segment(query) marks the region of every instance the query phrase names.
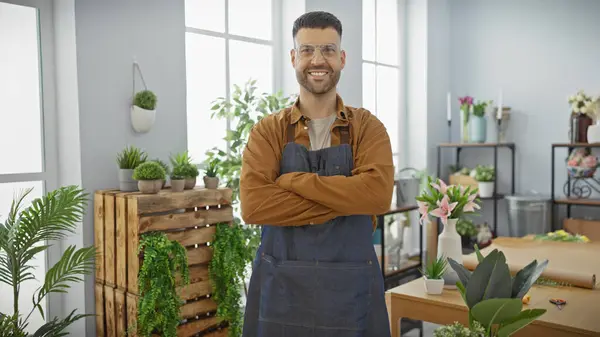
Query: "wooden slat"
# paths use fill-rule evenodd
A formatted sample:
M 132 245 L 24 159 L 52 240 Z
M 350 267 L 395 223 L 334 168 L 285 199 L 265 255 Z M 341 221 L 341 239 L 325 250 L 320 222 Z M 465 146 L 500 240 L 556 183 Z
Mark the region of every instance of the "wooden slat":
M 195 265 L 189 266 L 190 282 L 190 283 L 194 283 L 209 280 L 209 272 L 208 265 L 204 264 L 205 265 Z M 180 282 L 179 273 L 176 277 L 176 282 L 178 283 Z
M 109 285 L 104 285 L 105 301 L 105 314 L 106 330 L 105 328 L 106 337 L 117 337 L 116 314 L 115 297 L 114 288 Z
M 197 226 L 204 226 L 208 224 L 213 224 L 225 222 L 229 222 L 233 220 L 233 211 L 231 206 L 223 206 L 220 208 L 200 209 L 196 211 L 163 215 L 142 216 L 140 220 L 140 233 L 144 233 L 150 231 L 161 231 L 177 229 L 190 228 Z
M 126 300 L 127 316 L 126 314 L 128 330 L 129 329 L 127 337 L 137 337 L 137 325 L 138 303 L 138 296 L 127 292 L 126 296 Z
M 94 244 L 96 252 L 95 267 L 95 277 L 97 282 L 105 280 L 105 267 L 104 244 L 105 240 L 104 235 L 104 198 L 102 192 L 96 192 L 94 196 Z
M 193 336 L 199 332 L 209 329 L 220 324 L 221 320 L 218 318 L 213 316 L 205 319 L 201 319 L 193 321 L 183 324 L 177 328 L 177 337 L 188 337 Z M 211 335 L 207 335 L 208 336 L 217 337 L 217 335 Z M 224 328 L 220 330 L 225 330 Z
M 127 199 L 127 275 L 127 288 L 130 293 L 138 293 L 138 276 L 140 261 L 138 252 L 139 244 L 139 234 L 138 230 L 139 228 L 138 205 L 138 199 Z
M 557 204 L 568 204 L 573 205 L 592 206 L 600 206 L 600 200 L 598 199 L 582 199 L 570 198 L 567 198 L 563 199 L 556 199 L 554 202 Z
M 96 326 L 96 336 L 103 337 L 105 336 L 105 317 L 104 285 L 98 282 L 95 285 L 95 304 Z
M 178 242 L 185 247 L 194 245 L 199 244 L 205 244 L 213 241 L 216 230 L 216 226 L 212 226 L 208 227 L 202 227 L 195 229 L 178 231 L 174 232 L 170 232 L 166 233 L 169 240 Z
M 192 318 L 203 315 L 207 313 L 212 312 L 217 310 L 217 303 L 213 300 L 209 298 L 187 303 L 181 306 L 181 318 Z
M 131 244 L 128 239 L 128 218 L 127 199 L 123 194 L 116 197 L 116 274 L 117 286 L 122 289 L 127 289 L 128 250 L 128 246 Z
M 116 326 L 117 336 L 126 336 L 127 328 L 127 320 L 126 318 L 127 312 L 125 291 L 121 289 L 115 289 L 115 300 L 116 322 Z
M 205 280 L 207 281 L 202 281 L 194 283 L 190 283 L 189 285 L 178 288 L 178 292 L 183 300 L 187 300 L 186 301 L 198 298 L 205 297 L 212 293 L 212 286 L 210 280 Z
M 210 262 L 213 255 L 212 248 L 205 246 L 201 247 L 189 249 L 187 251 L 188 265 L 202 264 Z
M 156 194 L 149 194 L 133 193 L 128 195 L 129 198 L 136 199 L 138 204 L 137 209 L 138 214 L 144 214 L 168 211 L 190 208 L 223 205 L 227 205 L 231 204 L 232 196 L 232 190 L 227 188 L 215 189 L 196 188 L 191 190 L 185 190 L 182 192 L 174 193 L 169 190 L 163 190 Z
M 114 214 L 115 214 L 115 194 L 104 194 L 104 234 L 105 242 L 104 246 L 105 250 L 105 283 L 114 286 L 116 285 L 116 226 Z
M 203 337 L 227 337 L 228 335 L 228 329 L 226 328 L 222 328 L 208 333 L 203 335 Z

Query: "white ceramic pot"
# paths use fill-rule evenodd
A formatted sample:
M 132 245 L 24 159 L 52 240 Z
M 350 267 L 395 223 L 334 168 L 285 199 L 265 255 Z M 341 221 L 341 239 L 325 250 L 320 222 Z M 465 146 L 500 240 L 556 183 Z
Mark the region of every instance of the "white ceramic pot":
M 494 194 L 494 182 L 492 181 L 490 182 L 478 182 L 479 197 L 482 198 L 491 198 Z
M 186 180 L 184 179 L 178 179 L 174 180 L 171 180 L 171 190 L 174 192 L 180 192 L 184 190 Z
M 451 258 L 462 265 L 463 260 L 461 236 L 458 233 L 456 229 L 456 224 L 459 219 L 448 219 L 447 223 L 444 227 L 442 232 L 438 237 L 437 258 L 444 256 L 446 259 Z M 460 280 L 456 272 L 448 265 L 443 277 L 444 281 L 444 287 L 448 289 L 456 289 L 456 283 Z
M 441 295 L 443 291 L 444 287 L 444 280 L 442 279 L 428 279 L 427 277 L 423 277 L 424 281 L 426 293 L 432 295 Z
M 185 187 L 184 187 L 186 190 L 195 188 L 196 184 L 196 177 L 192 178 L 186 178 L 185 181 Z
M 587 137 L 588 143 L 600 143 L 600 120 L 593 125 L 588 126 L 587 133 Z
M 118 175 L 119 179 L 119 187 L 120 191 L 125 192 L 133 192 L 138 191 L 138 185 L 137 181 L 133 179 L 133 169 L 119 169 Z
M 148 194 L 154 194 L 158 193 L 161 189 L 162 184 L 162 180 L 139 180 L 138 183 L 138 187 L 141 193 Z
M 147 110 L 134 105 L 131 108 L 131 118 L 132 126 L 135 131 L 139 133 L 146 133 L 151 129 L 155 122 L 155 110 Z

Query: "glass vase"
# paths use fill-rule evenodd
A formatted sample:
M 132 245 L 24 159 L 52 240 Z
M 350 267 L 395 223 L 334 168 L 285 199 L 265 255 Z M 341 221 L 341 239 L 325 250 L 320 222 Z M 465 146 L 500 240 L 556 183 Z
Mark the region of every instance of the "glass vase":
M 468 108 L 465 108 L 461 109 L 461 142 L 464 143 L 468 143 L 469 141 L 469 112 Z

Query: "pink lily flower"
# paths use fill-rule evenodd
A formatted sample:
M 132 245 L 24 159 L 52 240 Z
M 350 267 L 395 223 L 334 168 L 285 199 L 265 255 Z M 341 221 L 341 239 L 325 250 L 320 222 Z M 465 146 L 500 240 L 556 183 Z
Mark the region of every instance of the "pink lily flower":
M 441 219 L 443 224 L 445 225 L 447 224 L 447 220 L 458 203 L 456 202 L 449 204 L 448 196 L 444 195 L 443 199 L 439 202 L 438 203 L 438 208 L 437 208 L 430 212 L 430 214 L 437 217 Z
M 433 187 L 441 193 L 444 194 L 446 194 L 448 187 L 444 182 L 443 180 L 439 179 L 438 178 L 439 185 L 435 183 L 431 183 L 432 188 Z
M 428 213 L 428 204 L 424 202 L 418 201 L 417 202 L 419 208 L 418 210 L 421 215 L 420 220 L 419 219 L 420 224 L 428 223 L 429 222 Z
M 474 199 L 478 196 L 475 194 L 473 194 L 469 196 L 467 204 L 464 206 L 463 211 L 466 212 L 473 212 L 477 209 L 480 209 L 480 206 L 474 202 Z

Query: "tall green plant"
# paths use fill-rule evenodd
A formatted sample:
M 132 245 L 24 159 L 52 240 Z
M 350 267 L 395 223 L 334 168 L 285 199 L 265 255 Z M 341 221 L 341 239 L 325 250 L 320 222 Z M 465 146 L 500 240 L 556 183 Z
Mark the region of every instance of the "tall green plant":
M 178 284 L 176 283 L 177 275 L 181 275 L 184 284 L 189 284 L 190 279 L 186 250 L 179 242 L 169 240 L 164 233 L 152 232 L 142 236 L 139 247 L 139 251 L 143 256 L 143 260 L 139 274 L 139 291 L 140 295 L 138 308 L 137 330 L 141 336 L 148 337 L 157 332 L 166 337 L 174 337 L 178 335 L 176 329 L 180 322 L 180 313 L 181 299 L 176 290 Z
M 222 97 L 216 99 L 212 108 L 211 118 L 229 120 L 233 128 L 227 132 L 225 139 L 229 144 L 228 148 L 214 148 L 207 152 L 206 166 L 217 168 L 217 174 L 233 192 L 232 201 L 233 206 L 237 208 L 239 204 L 239 183 L 243 150 L 253 126 L 263 118 L 292 105 L 294 97 L 284 97 L 281 92 L 275 94 L 257 93 L 256 80 L 248 80 L 243 88 L 235 84 L 230 101 Z M 252 224 L 243 224 L 240 218 L 236 218 L 231 226 L 227 225 L 219 225 L 217 234 L 213 244 L 213 258 L 210 268 L 211 278 L 213 282 L 213 289 L 218 306 L 218 316 L 230 323 L 229 336 L 236 337 L 240 335 L 242 324 L 242 310 L 240 300 L 240 292 L 244 285 L 244 272 L 247 265 L 251 263 L 260 242 L 260 233 Z
M 117 163 L 120 169 L 134 169 L 142 163 L 146 162 L 148 157 L 146 152 L 134 146 L 127 146 L 124 150 L 117 154 Z
M 63 319 L 55 317 L 44 324 L 32 335 L 25 331 L 30 317 L 36 309 L 44 319 L 45 313 L 41 303 L 48 294 L 55 293 L 66 293 L 70 287 L 70 283 L 83 281 L 82 276 L 93 271 L 95 252 L 94 247 L 76 249 L 74 245 L 67 248 L 57 263 L 47 270 L 43 284 L 34 293 L 32 298 L 33 308 L 24 316 L 19 307 L 21 283 L 34 279 L 32 260 L 37 255 L 50 247 L 49 242 L 65 239 L 68 233 L 74 233 L 84 214 L 87 204 L 87 195 L 76 186 L 66 186 L 50 192 L 39 198 L 34 199 L 29 207 L 23 208 L 25 198 L 32 192 L 31 188 L 19 193 L 13 200 L 5 223 L 0 223 L 0 281 L 12 288 L 13 298 L 13 315 L 0 314 L 0 336 L 41 336 L 50 337 L 67 335 L 64 331 L 70 324 L 88 315 L 75 313 L 75 309 Z

